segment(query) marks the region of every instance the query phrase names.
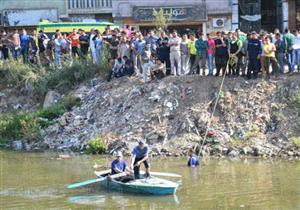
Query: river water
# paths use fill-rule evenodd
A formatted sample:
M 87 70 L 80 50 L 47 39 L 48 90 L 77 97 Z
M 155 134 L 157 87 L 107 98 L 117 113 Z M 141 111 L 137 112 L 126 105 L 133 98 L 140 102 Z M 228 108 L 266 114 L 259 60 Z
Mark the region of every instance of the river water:
M 208 160 L 202 163 L 200 167 L 193 169 L 186 167 L 186 159 L 182 158 L 152 159 L 151 163 L 153 171 L 166 172 L 175 172 L 182 175 L 181 184 L 175 196 L 145 196 L 106 191 L 95 185 L 74 190 L 65 189 L 68 184 L 94 178 L 92 166 L 96 163 L 104 167 L 109 165 L 111 159 L 97 156 L 76 156 L 69 158 L 58 158 L 58 154 L 50 153 L 23 153 L 0 151 L 0 209 L 26 209 L 30 210 L 37 209 L 132 209 L 149 209 L 153 210 L 160 209 L 166 210 L 185 209 L 243 209 L 272 210 L 289 210 L 300 209 L 300 161 L 292 160 L 262 160 L 254 159 L 232 160 L 227 159 L 219 160 Z

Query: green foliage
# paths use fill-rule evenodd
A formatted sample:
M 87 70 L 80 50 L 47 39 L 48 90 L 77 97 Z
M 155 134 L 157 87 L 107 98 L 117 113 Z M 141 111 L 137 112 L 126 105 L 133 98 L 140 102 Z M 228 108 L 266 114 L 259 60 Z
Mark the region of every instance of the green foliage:
M 293 97 L 292 98 L 292 103 L 293 107 L 297 113 L 297 116 L 295 124 L 296 124 L 296 128 L 299 132 L 300 128 L 300 91 L 297 91 Z
M 106 145 L 104 139 L 100 136 L 97 137 L 91 140 L 87 143 L 86 153 L 89 154 L 101 154 L 105 153 L 106 149 Z
M 171 22 L 172 15 L 171 13 L 167 14 L 164 14 L 164 11 L 161 7 L 158 11 L 154 9 L 153 10 L 154 22 L 157 29 L 158 30 L 166 30 L 168 26 Z
M 42 138 L 41 130 L 55 123 L 55 119 L 56 119 L 75 106 L 79 106 L 81 101 L 71 95 L 69 95 L 64 98 L 58 103 L 48 108 L 39 110 L 33 113 L 15 113 L 3 115 L 0 115 L 0 142 L 7 142 L 18 139 L 22 139 L 29 142 L 33 142 L 41 140 Z
M 248 143 L 246 141 L 239 139 L 234 138 L 230 140 L 232 141 L 231 142 L 232 146 L 235 146 L 240 147 L 245 145 Z
M 51 121 L 57 118 L 66 112 L 67 110 L 64 105 L 65 104 L 59 103 L 56 104 L 46 109 L 42 109 L 33 114 L 35 115 L 34 116 L 41 118 L 47 119 Z
M 295 95 L 294 95 L 292 99 L 292 103 L 294 107 L 298 113 L 299 115 L 300 113 L 300 91 L 297 91 Z
M 244 140 L 249 140 L 249 139 L 257 137 L 259 134 L 259 128 L 256 126 L 254 124 L 248 132 L 247 131 L 244 138 L 246 139 Z
M 285 115 L 281 112 L 277 112 L 273 114 L 275 118 L 278 122 L 282 121 L 286 119 Z
M 101 59 L 102 57 L 101 61 L 100 70 L 101 68 L 100 74 L 101 76 L 106 77 L 108 74 L 111 68 L 109 66 L 109 62 L 108 58 L 110 57 L 110 52 L 108 47 L 109 46 L 105 44 L 104 46 L 103 44 L 102 52 L 101 52 L 102 54 Z
M 80 98 L 77 98 L 70 94 L 68 95 L 62 99 L 62 104 L 64 105 L 65 109 L 67 109 L 69 112 L 73 107 L 77 107 L 80 106 L 80 100 L 81 102 Z
M 41 139 L 41 127 L 39 123 L 37 118 L 30 114 L 12 114 L 10 115 L 6 115 L 0 116 L 0 141 L 3 142 L 7 142 L 11 140 L 22 139 L 29 141 L 36 141 Z
M 102 61 L 100 66 L 95 65 L 90 62 L 84 63 L 77 61 L 63 63 L 62 68 L 57 68 L 54 66 L 47 67 L 38 65 L 24 64 L 20 61 L 15 61 L 11 60 L 7 62 L 0 63 L 0 83 L 3 85 L 10 85 L 14 87 L 20 87 L 18 88 L 26 87 L 31 90 L 33 94 L 40 95 L 45 95 L 49 89 L 57 89 L 63 92 L 70 90 L 75 86 L 87 80 L 93 78 L 97 73 L 103 76 L 107 74 L 109 69 L 108 64 L 108 60 L 109 52 L 106 46 L 103 48 Z
M 291 139 L 292 145 L 297 148 L 299 149 L 300 147 L 300 137 L 294 137 L 292 138 Z

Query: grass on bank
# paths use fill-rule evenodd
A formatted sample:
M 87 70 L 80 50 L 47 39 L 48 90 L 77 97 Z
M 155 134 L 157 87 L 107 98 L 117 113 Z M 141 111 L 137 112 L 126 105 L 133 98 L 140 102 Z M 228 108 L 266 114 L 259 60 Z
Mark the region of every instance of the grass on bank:
M 66 92 L 71 89 L 75 86 L 87 80 L 95 77 L 95 75 L 106 76 L 109 70 L 108 66 L 108 62 L 107 58 L 109 57 L 107 48 L 104 48 L 102 55 L 101 65 L 97 65 L 93 64 L 89 56 L 86 63 L 81 60 L 75 58 L 71 63 L 70 61 L 71 58 L 67 61 L 62 62 L 62 66 L 60 68 L 56 67 L 52 62 L 50 66 L 35 65 L 33 64 L 23 64 L 21 58 L 17 61 L 13 60 L 6 61 L 4 62 L 0 62 L 0 84 L 6 86 L 14 87 L 20 89 L 24 88 L 28 91 L 35 95 L 39 96 L 43 96 L 51 89 L 55 89 L 61 92 Z
M 298 90 L 292 98 L 291 102 L 292 106 L 296 112 L 297 116 L 295 124 L 296 124 L 296 130 L 299 131 L 300 129 L 300 91 Z
M 300 137 L 295 137 L 291 138 L 291 140 L 292 144 L 295 148 L 300 149 Z
M 41 109 L 35 112 L 31 113 L 16 113 L 4 114 L 0 115 L 0 143 L 8 143 L 14 140 L 22 140 L 26 141 L 30 143 L 39 141 L 43 138 L 42 130 L 46 128 L 55 123 L 55 119 L 56 119 L 62 115 L 67 111 L 69 111 L 72 107 L 80 105 L 80 101 L 72 96 L 67 96 L 56 104 L 50 107 L 45 109 Z

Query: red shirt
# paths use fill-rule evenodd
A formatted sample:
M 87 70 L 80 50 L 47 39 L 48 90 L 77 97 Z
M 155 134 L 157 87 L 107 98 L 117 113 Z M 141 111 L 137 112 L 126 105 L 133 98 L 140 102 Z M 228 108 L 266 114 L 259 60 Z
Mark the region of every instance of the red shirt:
M 210 55 L 214 55 L 215 51 L 215 43 L 214 39 L 210 38 L 209 40 L 208 38 L 208 46 L 209 44 L 208 53 Z
M 71 46 L 74 47 L 78 47 L 79 45 L 79 35 L 72 33 L 68 36 L 68 38 L 71 42 Z

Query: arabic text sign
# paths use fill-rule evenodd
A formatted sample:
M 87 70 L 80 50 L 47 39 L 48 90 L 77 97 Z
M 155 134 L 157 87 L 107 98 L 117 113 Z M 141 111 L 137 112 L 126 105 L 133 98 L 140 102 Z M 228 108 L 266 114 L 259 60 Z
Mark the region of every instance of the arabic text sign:
M 202 6 L 198 6 L 172 7 L 162 7 L 165 16 L 170 16 L 172 21 L 189 20 L 191 21 L 196 20 L 206 20 L 207 16 L 205 4 Z M 162 8 L 144 7 L 134 7 L 133 10 L 133 16 L 135 20 L 142 21 L 153 21 L 154 18 L 153 13 L 154 10 L 158 11 Z

